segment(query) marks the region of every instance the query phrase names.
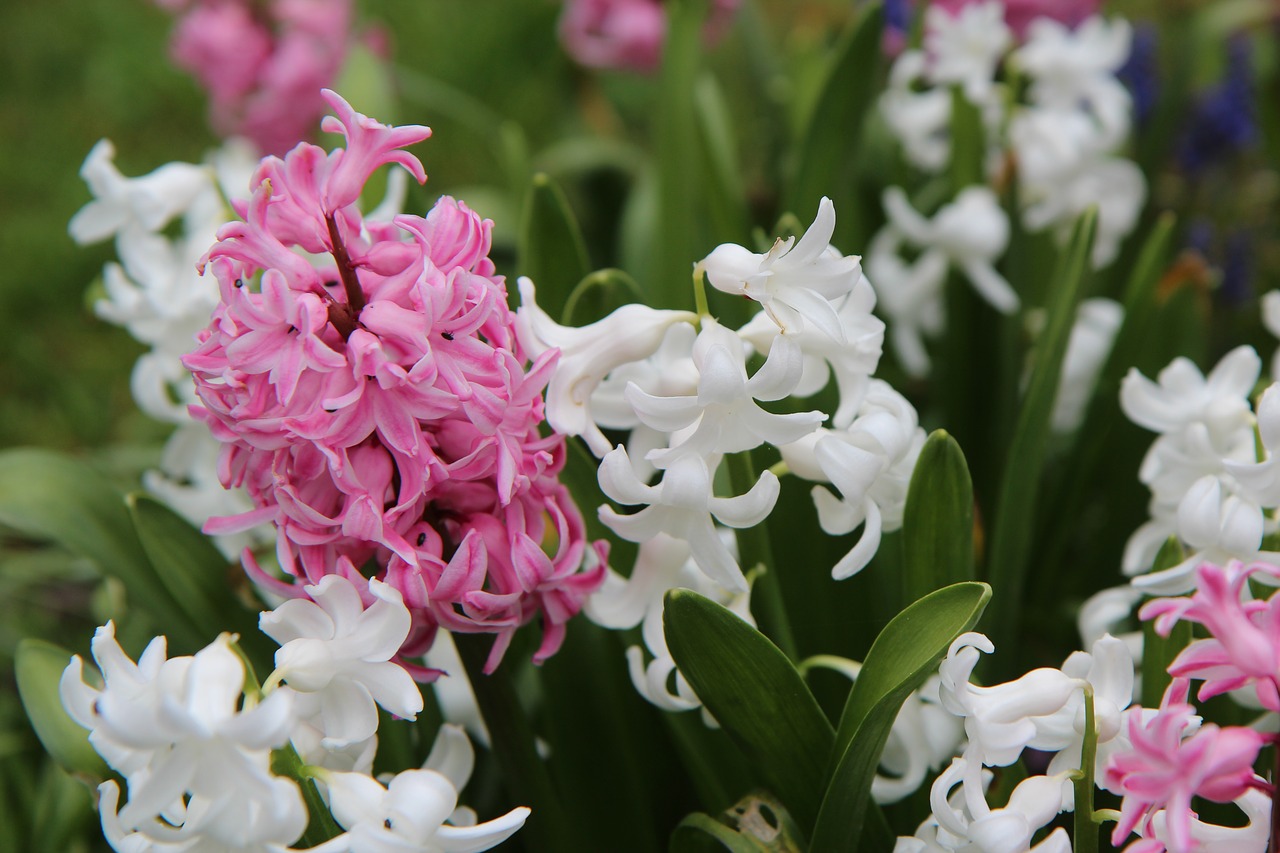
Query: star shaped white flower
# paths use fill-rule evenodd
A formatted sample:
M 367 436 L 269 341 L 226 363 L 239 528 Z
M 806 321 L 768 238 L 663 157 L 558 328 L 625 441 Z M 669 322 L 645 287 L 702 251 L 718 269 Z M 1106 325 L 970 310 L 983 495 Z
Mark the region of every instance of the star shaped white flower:
M 305 587 L 312 600 L 293 599 L 260 616 L 260 629 L 282 645 L 275 657 L 277 669 L 267 683 L 285 681 L 298 693 L 316 697 L 324 747 L 336 750 L 370 738 L 378 727 L 376 703 L 398 717 L 412 720 L 423 707 L 422 693 L 406 671 L 392 661 L 409 633 L 411 618 L 398 590 L 375 579 L 368 582 L 369 594 L 376 600 L 366 609 L 354 584 L 341 575 L 327 575 L 317 584 Z
M 746 580 L 737 563 L 717 533 L 712 517 L 731 528 L 746 528 L 762 522 L 772 510 L 781 491 L 776 475 L 764 471 L 755 485 L 745 494 L 729 498 L 713 496 L 711 472 L 705 459 L 697 455 L 680 456 L 665 472 L 658 486 L 649 486 L 636 477 L 624 448 L 618 447 L 605 456 L 598 471 L 599 484 L 606 497 L 625 505 L 646 504 L 638 513 L 622 515 L 606 505 L 599 509 L 600 520 L 627 541 L 645 542 L 661 533 L 688 542 L 695 562 L 711 579 L 731 591 L 739 592 L 747 590 Z
M 549 349 L 558 348 L 561 353 L 546 392 L 546 417 L 553 430 L 568 435 L 581 435 L 596 456 L 604 456 L 612 446 L 592 417 L 591 400 L 594 391 L 611 371 L 626 364 L 647 358 L 657 350 L 665 338 L 668 328 L 678 323 L 697 322 L 697 315 L 688 311 L 657 310 L 638 304 L 626 304 L 601 320 L 580 328 L 560 326 L 537 305 L 535 287 L 530 279 L 523 277 L 518 280 L 522 306 L 516 311 L 516 329 L 518 340 L 530 358 L 537 358 Z
M 820 411 L 774 415 L 758 406 L 756 400 L 778 400 L 790 395 L 801 379 L 804 359 L 799 345 L 784 334 L 775 340 L 765 364 L 749 379 L 746 372 L 746 345 L 739 335 L 710 318 L 703 318 L 702 330 L 693 346 L 693 361 L 700 371 L 696 396 L 659 397 L 647 393 L 635 385 L 629 385 L 625 395 L 642 424 L 670 434 L 692 427 L 692 432 L 674 438 L 670 448 L 650 452 L 647 458 L 660 469 L 669 468 L 675 460 L 690 454 L 705 456 L 749 450 L 765 442 L 777 445 L 793 442 L 812 431 L 826 418 Z
M 798 242 L 792 237 L 777 240 L 766 254 L 756 254 L 737 244 L 721 244 L 699 263 L 712 286 L 723 292 L 744 295 L 760 303 L 767 314 L 783 332 L 801 331 L 806 323 L 812 323 L 834 340 L 844 344 L 845 335 L 832 302 L 850 292 L 856 285 L 861 275 L 860 256 L 843 257 L 830 243 L 835 224 L 834 205 L 825 197 L 821 200 L 815 220 Z

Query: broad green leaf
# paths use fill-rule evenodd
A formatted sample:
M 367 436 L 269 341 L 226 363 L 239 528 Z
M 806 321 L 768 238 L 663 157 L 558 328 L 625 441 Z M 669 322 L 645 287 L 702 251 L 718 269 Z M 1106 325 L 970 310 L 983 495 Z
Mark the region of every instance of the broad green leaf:
M 627 273 L 617 269 L 602 269 L 588 274 L 573 288 L 564 306 L 560 323 L 571 326 L 583 326 L 601 319 L 623 305 L 630 303 L 640 303 L 644 301 L 636 283 Z
M 1054 277 L 1047 307 L 1047 325 L 1037 344 L 1031 376 L 1021 406 L 1004 467 L 991 536 L 988 579 L 1003 603 L 993 618 L 992 638 L 998 648 L 1013 641 L 1022 604 L 1026 573 L 1052 411 L 1059 384 L 1062 365 L 1084 282 L 1089 273 L 1089 261 L 1097 220 L 1096 207 L 1080 218 Z
M 667 644 L 680 670 L 709 711 L 762 774 L 773 793 L 777 795 L 801 826 L 809 826 L 816 817 L 833 737 L 833 729 L 792 663 L 769 639 L 728 610 L 691 590 L 677 589 L 666 593 L 664 621 Z
M 1107 394 L 1117 387 L 1122 374 L 1133 364 L 1152 330 L 1157 289 L 1167 260 L 1176 222 L 1173 214 L 1165 212 L 1158 220 L 1144 243 L 1125 289 L 1123 300 L 1124 318 L 1111 353 L 1101 374 L 1099 390 Z
M 258 630 L 257 610 L 248 608 L 234 593 L 234 582 L 244 577 L 238 565 L 230 564 L 207 537 L 163 504 L 146 495 L 131 494 L 127 501 L 139 539 L 156 573 L 177 602 L 185 619 L 209 642 L 224 630 L 240 634 L 240 643 L 257 663 L 270 662 L 275 646 Z
M 694 93 L 703 51 L 701 33 L 706 10 L 706 0 L 672 0 L 664 4 L 668 23 L 659 82 L 661 95 L 655 114 L 658 216 L 651 281 L 644 281 L 646 292 L 653 293 L 653 302 L 666 308 L 692 308 L 691 268 L 710 248 L 702 237 L 703 183 L 704 171 L 701 164 Z
M 517 269 L 520 275 L 528 276 L 537 287 L 539 305 L 552 317 L 561 316 L 571 291 L 591 271 L 581 231 L 562 191 L 547 175 L 540 173 L 533 177 L 525 205 L 518 246 Z
M 880 45 L 883 22 L 882 2 L 865 3 L 836 47 L 832 61 L 817 98 L 809 114 L 793 156 L 793 173 L 784 208 L 802 216 L 812 216 L 823 196 L 845 196 L 836 185 L 848 180 L 841 164 L 849 166 L 854 163 L 865 117 L 879 91 L 878 70 L 882 62 Z M 855 209 L 841 207 L 837 224 L 837 244 L 850 233 Z M 833 170 L 844 171 L 844 175 L 833 174 Z
M 1143 641 L 1141 703 L 1143 707 L 1153 708 L 1159 706 L 1164 692 L 1173 678 L 1167 672 L 1175 657 L 1192 641 L 1192 623 L 1179 620 L 1167 638 L 1155 633 L 1153 619 L 1142 623 Z M 1162 546 L 1154 561 L 1152 571 L 1159 571 L 1174 567 L 1186 557 L 1181 543 L 1174 537 L 1170 537 Z
M 952 109 L 950 130 L 951 144 L 951 155 L 949 169 L 953 193 L 958 193 L 966 187 L 985 184 L 985 169 L 986 143 L 985 132 L 980 111 L 964 94 L 960 86 L 952 86 Z
M 717 818 L 701 813 L 690 814 L 673 831 L 669 853 L 692 853 L 727 850 L 733 853 L 804 853 L 803 834 L 780 802 L 765 792 L 756 792 L 745 797 Z
M 698 138 L 707 167 L 706 197 L 713 228 L 713 242 L 743 242 L 748 234 L 748 214 L 742 178 L 743 173 L 735 147 L 731 118 L 722 92 L 714 76 L 704 73 L 697 81 L 695 97 Z
M 888 734 L 903 702 L 937 667 L 953 640 L 976 624 L 992 593 L 985 583 L 963 582 L 938 590 L 907 607 L 886 626 L 869 651 L 848 700 L 835 738 L 830 781 L 812 837 L 811 849 L 825 851 L 857 850 L 863 835 L 870 799 L 870 789 Z
M 19 694 L 31 724 L 45 749 L 57 763 L 71 773 L 81 773 L 97 779 L 105 778 L 109 772 L 105 763 L 88 741 L 88 730 L 82 727 L 67 714 L 60 697 L 59 684 L 62 674 L 71 661 L 72 653 L 60 647 L 42 640 L 27 638 L 18 644 L 15 661 L 15 675 Z
M 68 456 L 50 451 L 24 448 L 0 452 L 0 523 L 33 538 L 51 540 L 93 561 L 103 573 L 121 580 L 132 605 L 144 611 L 155 625 L 167 634 L 172 648 L 179 653 L 194 652 L 211 640 L 181 617 L 178 604 L 159 579 L 137 537 L 122 495 L 103 477 L 87 465 Z
M 959 443 L 942 429 L 931 434 L 922 449 L 910 482 L 903 520 L 903 578 L 905 601 L 912 602 L 937 589 L 959 582 L 974 579 L 973 554 L 973 488 L 967 464 Z

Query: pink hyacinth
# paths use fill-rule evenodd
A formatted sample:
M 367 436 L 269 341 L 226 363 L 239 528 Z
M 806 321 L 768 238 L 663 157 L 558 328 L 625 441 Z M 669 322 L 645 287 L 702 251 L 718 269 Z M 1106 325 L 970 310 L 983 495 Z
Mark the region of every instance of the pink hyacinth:
M 1004 0 L 1004 21 L 1020 40 L 1025 37 L 1032 21 L 1042 17 L 1055 20 L 1069 27 L 1075 27 L 1090 16 L 1097 13 L 1101 5 L 1101 0 Z M 964 7 L 989 0 L 932 0 L 931 5 L 942 8 L 954 17 Z
M 281 153 L 312 134 L 326 107 L 318 92 L 335 81 L 350 47 L 353 12 L 350 0 L 155 0 L 160 6 L 179 14 L 170 49 L 174 63 L 193 74 L 210 94 L 210 122 L 219 135 L 245 135 L 266 152 Z
M 282 158 L 265 157 L 254 178 L 252 198 L 239 210 L 245 221 L 225 225 L 204 261 L 221 288 L 221 303 L 185 364 L 193 372 L 201 405 L 191 409 L 224 444 L 218 466 L 223 485 L 245 488 L 257 508 L 241 516 L 210 520 L 208 532 L 232 531 L 269 520 L 277 526 L 277 557 L 293 583 L 273 579 L 246 553 L 246 566 L 255 580 L 286 596 L 303 595 L 301 587 L 334 572 L 352 577 L 372 571 L 401 592 L 415 619 L 401 656 L 425 654 L 438 629 L 497 634 L 487 667 L 496 667 L 516 629 L 540 614 L 544 635 L 535 662 L 556 652 L 567 622 L 604 577 L 604 545 L 588 546 L 582 516 L 557 476 L 565 460 L 562 436 L 542 436 L 543 394 L 559 352 L 549 351 L 530 365 L 518 347 L 504 284 L 488 257 L 492 223 L 446 196 L 424 217 L 401 215 L 391 223 L 365 221 L 355 203 L 372 171 L 396 163 L 424 182 L 424 167 L 404 147 L 428 138 L 428 127 L 387 127 L 357 113 L 335 93 L 323 93 L 336 112 L 322 127 L 346 135 L 346 148 L 330 152 L 303 142 Z
M 651 72 L 659 65 L 667 27 L 666 12 L 660 0 L 566 0 L 559 24 L 560 39 L 566 50 L 577 62 L 590 67 Z M 703 36 L 710 44 L 722 37 L 742 0 L 714 0 Z
M 1168 832 L 1167 848 L 1174 853 L 1189 853 L 1193 848 L 1192 823 L 1192 800 L 1194 796 L 1221 803 L 1234 801 L 1251 788 L 1263 783 L 1252 770 L 1265 738 L 1256 731 L 1243 727 L 1220 728 L 1213 724 L 1200 725 L 1192 707 L 1185 703 L 1189 686 L 1185 679 L 1174 679 L 1154 716 L 1130 713 L 1128 732 L 1131 744 L 1130 749 L 1112 754 L 1104 771 L 1103 786 L 1122 795 L 1121 814 L 1110 840 L 1118 846 L 1134 831 L 1145 840 L 1132 849 L 1158 851 L 1166 846 L 1155 840 L 1154 817 L 1163 809 Z
M 1246 686 L 1253 686 L 1260 703 L 1269 710 L 1280 712 L 1280 597 L 1274 595 L 1266 602 L 1249 597 L 1248 579 L 1259 572 L 1280 578 L 1280 568 L 1259 564 L 1247 566 L 1236 562 L 1224 567 L 1204 564 L 1197 569 L 1197 591 L 1189 597 L 1156 599 L 1143 606 L 1139 613 L 1141 619 L 1154 619 L 1156 632 L 1167 637 L 1177 621 L 1184 620 L 1204 625 L 1211 636 L 1191 643 L 1175 659 L 1168 671 L 1175 676 L 1203 680 L 1198 696 L 1201 700 Z

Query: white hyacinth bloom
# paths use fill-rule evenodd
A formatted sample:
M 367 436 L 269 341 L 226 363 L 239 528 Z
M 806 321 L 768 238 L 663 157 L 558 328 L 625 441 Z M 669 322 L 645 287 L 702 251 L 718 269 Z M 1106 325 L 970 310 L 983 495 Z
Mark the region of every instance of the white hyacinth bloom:
M 763 521 L 773 509 L 780 491 L 777 476 L 766 470 L 747 493 L 733 497 L 715 497 L 712 491 L 711 472 L 705 459 L 696 455 L 681 456 L 666 470 L 658 486 L 650 486 L 637 478 L 624 448 L 618 447 L 605 456 L 598 471 L 599 486 L 607 497 L 623 505 L 646 504 L 644 508 L 634 514 L 622 515 L 606 505 L 598 510 L 601 521 L 623 539 L 642 543 L 661 533 L 688 542 L 698 567 L 713 580 L 731 591 L 739 592 L 747 590 L 746 580 L 736 561 L 717 533 L 712 519 L 734 528 L 750 527 Z
M 293 599 L 260 616 L 259 627 L 282 647 L 275 654 L 276 670 L 267 683 L 283 681 L 300 694 L 314 696 L 326 749 L 339 749 L 368 739 L 377 731 L 378 719 L 375 703 L 400 718 L 414 719 L 424 706 L 421 691 L 405 669 L 390 660 L 397 654 L 410 629 L 411 618 L 398 590 L 377 580 L 369 580 L 368 591 L 374 602 L 366 609 L 354 583 L 339 575 L 327 575 L 317 584 L 304 587 L 311 600 Z
M 208 168 L 184 163 L 169 163 L 144 176 L 128 179 L 114 166 L 115 148 L 109 140 L 102 139 L 92 148 L 81 169 L 81 176 L 89 186 L 94 198 L 72 218 L 69 227 L 72 238 L 82 244 L 98 242 L 127 229 L 156 232 L 185 210 L 211 184 Z
M 922 50 L 906 50 L 896 59 L 890 71 L 889 83 L 879 102 L 879 110 L 890 130 L 902 145 L 905 158 L 914 166 L 926 172 L 936 173 L 945 168 L 950 158 L 950 128 L 952 108 L 952 95 L 945 87 L 919 89 L 916 85 L 925 79 L 929 61 Z
M 98 752 L 129 781 L 129 801 L 119 814 L 120 826 L 134 830 L 181 803 L 185 794 L 233 809 L 251 801 L 272 802 L 278 792 L 269 765 L 271 750 L 286 743 L 293 720 L 293 691 L 285 689 L 270 692 L 259 705 L 242 698 L 246 669 L 225 634 L 194 656 L 165 659 L 165 639 L 155 638 L 135 665 L 116 642 L 112 622 L 97 630 L 91 647 L 104 679 L 101 691 L 83 682 L 83 661 L 76 655 L 63 674 L 60 685 L 61 698 L 72 719 L 90 730 L 90 740 Z
M 327 788 L 333 817 L 346 832 L 311 849 L 315 853 L 473 853 L 493 848 L 522 828 L 531 810 L 521 806 L 501 817 L 478 824 L 473 811 L 458 806 L 458 791 L 465 785 L 474 763 L 474 754 L 461 727 L 442 726 L 424 769 L 400 772 L 385 786 L 366 774 L 325 772 L 318 775 Z
M 931 5 L 926 11 L 924 44 L 929 60 L 931 82 L 944 85 L 953 84 L 961 87 L 967 98 L 977 105 L 991 98 L 995 70 L 1012 42 L 1012 33 L 1005 24 L 1003 3 L 993 0 L 966 5 L 953 16 L 943 8 Z
M 556 347 L 561 353 L 546 392 L 546 414 L 548 422 L 558 433 L 582 436 L 598 458 L 608 453 L 612 446 L 592 417 L 591 403 L 594 391 L 611 371 L 623 365 L 649 357 L 660 347 L 669 328 L 675 324 L 697 322 L 697 315 L 688 311 L 657 310 L 638 304 L 625 305 L 599 321 L 580 328 L 560 326 L 536 304 L 534 283 L 523 276 L 518 281 L 522 304 L 516 313 L 516 331 L 519 342 L 532 359 Z
M 1121 387 L 1121 406 L 1127 417 L 1136 424 L 1159 433 L 1170 433 L 1184 428 L 1195 422 L 1205 423 L 1214 441 L 1232 434 L 1242 427 L 1252 427 L 1252 416 L 1249 397 L 1261 371 L 1261 360 L 1251 346 L 1241 346 L 1226 354 L 1206 378 L 1190 359 L 1179 357 L 1158 373 L 1156 382 L 1147 379 L 1134 369 L 1125 378 Z
M 896 530 L 901 526 L 908 485 L 926 437 L 913 406 L 887 383 L 873 379 L 857 416 L 846 430 L 821 430 L 797 442 L 779 448 L 789 469 L 802 478 L 832 484 L 840 491 L 839 499 L 823 486 L 815 486 L 811 493 L 822 529 L 830 535 L 844 535 L 862 526 L 863 532 L 851 549 L 832 569 L 832 577 L 840 581 L 863 569 L 878 550 L 882 532 Z
M 431 648 L 424 657 L 424 663 L 431 668 L 441 670 L 442 674 L 430 685 L 434 692 L 442 715 L 447 722 L 464 727 L 473 739 L 486 748 L 490 746 L 490 736 L 477 703 L 475 695 L 451 634 L 443 629 L 439 629 Z
M 746 368 L 746 344 L 737 334 L 709 318 L 703 318 L 702 329 L 693 346 L 692 358 L 699 371 L 697 396 L 661 397 L 648 394 L 636 385 L 629 385 L 625 396 L 642 423 L 664 433 L 677 433 L 689 427 L 689 432 L 672 437 L 672 447 L 650 452 L 647 458 L 660 469 L 668 468 L 678 459 L 691 454 L 702 456 L 747 451 L 765 442 L 777 445 L 793 442 L 815 429 L 826 417 L 819 411 L 777 415 L 760 408 L 756 400 L 774 401 L 788 396 L 800 381 L 804 360 L 799 345 L 784 335 L 775 342 L 764 365 L 748 379 Z
M 835 303 L 841 328 L 845 330 L 848 342 L 842 345 L 823 333 L 807 328 L 799 333 L 786 333 L 799 347 L 803 356 L 801 379 L 791 394 L 797 397 L 809 397 L 823 390 L 834 375 L 839 399 L 832 421 L 834 427 L 843 428 L 851 422 L 866 393 L 870 377 L 876 370 L 882 352 L 885 324 L 871 313 L 875 305 L 875 291 L 864 275 L 852 292 Z M 762 311 L 739 330 L 738 334 L 762 354 L 769 355 L 774 343 L 783 335 Z
M 810 322 L 831 338 L 843 344 L 846 339 L 832 302 L 848 294 L 856 285 L 861 275 L 860 256 L 843 257 L 830 243 L 835 223 L 834 208 L 829 198 L 823 197 L 813 223 L 798 242 L 792 237 L 777 240 L 766 254 L 756 254 L 737 244 L 721 244 L 699 263 L 713 287 L 723 292 L 744 295 L 761 304 L 764 311 L 783 332 L 800 332 Z

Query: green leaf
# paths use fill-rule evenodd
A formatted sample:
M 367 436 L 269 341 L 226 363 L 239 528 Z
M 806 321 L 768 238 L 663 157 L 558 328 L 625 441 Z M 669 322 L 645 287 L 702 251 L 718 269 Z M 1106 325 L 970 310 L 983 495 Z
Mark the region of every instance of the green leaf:
M 537 287 L 539 304 L 552 317 L 560 316 L 571 291 L 591 271 L 586 250 L 579 226 L 561 189 L 544 172 L 534 175 L 524 208 L 517 254 L 517 268 L 520 274 L 529 277 Z
M 847 175 L 832 175 L 832 169 L 843 163 L 850 167 L 854 163 L 865 117 L 879 91 L 878 69 L 882 62 L 880 45 L 883 22 L 882 2 L 870 2 L 863 5 L 835 48 L 834 56 L 818 96 L 809 114 L 793 156 L 793 173 L 784 208 L 802 216 L 812 216 L 823 196 L 837 196 L 837 184 L 848 179 Z M 843 246 L 842 238 L 849 236 L 855 208 L 841 206 L 836 243 Z
M 937 666 L 955 638 L 976 625 L 992 593 L 986 583 L 964 582 L 941 589 L 917 601 L 896 616 L 879 635 L 867 655 L 848 700 L 837 732 L 832 756 L 834 767 L 812 838 L 811 849 L 825 851 L 857 850 L 864 831 L 870 800 L 870 789 L 888 734 L 903 702 Z
M 915 601 L 934 590 L 959 582 L 974 579 L 973 522 L 973 487 L 964 454 L 955 439 L 941 429 L 931 434 L 923 447 L 911 478 L 903 519 L 903 577 L 905 601 Z
M 1053 405 L 1056 397 L 1063 360 L 1085 280 L 1090 271 L 1089 258 L 1097 222 L 1096 207 L 1080 218 L 1054 277 L 1047 307 L 1047 325 L 1037 344 L 1031 376 L 1021 406 L 1005 464 L 992 529 L 988 579 L 1003 603 L 993 618 L 992 638 L 998 648 L 1013 641 L 1022 607 L 1027 566 Z
M 88 741 L 88 731 L 73 720 L 63 706 L 59 690 L 59 684 L 62 674 L 71 661 L 72 652 L 42 640 L 27 638 L 18 643 L 15 662 L 15 675 L 19 694 L 31 724 L 45 749 L 57 763 L 71 773 L 82 773 L 96 779 L 105 778 L 109 772 L 105 763 Z
M 659 81 L 661 95 L 655 115 L 658 213 L 651 281 L 644 281 L 646 292 L 652 293 L 654 304 L 673 309 L 691 308 L 693 304 L 691 281 L 692 265 L 710 249 L 702 235 L 703 185 L 704 170 L 700 159 L 694 91 L 703 52 L 701 32 L 706 11 L 706 0 L 670 0 L 663 5 L 667 15 L 667 32 Z
M 93 561 L 102 573 L 121 580 L 131 603 L 140 609 L 168 635 L 171 648 L 179 653 L 194 652 L 211 640 L 179 615 L 182 610 L 157 575 L 135 533 L 133 524 L 121 494 L 97 471 L 71 457 L 50 451 L 23 448 L 0 452 L 0 523 L 33 538 L 51 540 Z
M 1174 659 L 1193 639 L 1191 622 L 1179 620 L 1174 626 L 1168 637 L 1159 636 L 1154 629 L 1154 620 L 1148 620 L 1142 623 L 1143 641 L 1141 703 L 1143 707 L 1153 708 L 1159 706 L 1165 690 L 1173 679 L 1167 671 Z M 1162 546 L 1154 560 L 1152 571 L 1160 571 L 1171 568 L 1182 562 L 1186 555 L 1182 546 L 1176 537 L 1170 537 Z
M 701 813 L 690 814 L 674 830 L 669 849 L 671 853 L 696 853 L 700 851 L 713 851 L 728 850 L 732 853 L 803 853 L 802 832 L 781 803 L 766 792 L 756 792 L 745 797 L 717 818 Z
M 964 94 L 961 86 L 953 86 L 951 94 L 952 112 L 950 129 L 951 141 L 951 155 L 949 170 L 953 193 L 957 194 L 966 187 L 985 184 L 985 166 L 986 144 L 985 131 L 980 110 Z
M 742 183 L 743 173 L 735 147 L 731 118 L 722 92 L 714 76 L 704 73 L 697 81 L 695 97 L 698 138 L 707 167 L 707 179 L 706 196 L 713 228 L 714 242 L 740 242 L 746 239 L 749 229 L 745 190 Z
M 149 496 L 135 493 L 126 498 L 140 541 L 156 573 L 177 602 L 183 616 L 208 643 L 224 630 L 240 634 L 240 643 L 257 663 L 270 662 L 275 647 L 258 629 L 257 610 L 248 608 L 234 593 L 234 582 L 244 577 L 239 566 L 228 563 L 209 538 L 167 507 Z
M 678 589 L 666 593 L 664 623 L 667 642 L 676 664 L 704 704 L 765 779 L 768 785 L 802 826 L 809 826 L 816 817 L 833 738 L 833 729 L 792 663 L 769 639 L 727 609 L 690 590 Z
M 622 270 L 609 268 L 590 273 L 577 284 L 569 295 L 562 312 L 561 325 L 582 326 L 600 320 L 624 304 L 633 303 L 643 303 L 644 299 L 634 279 Z

